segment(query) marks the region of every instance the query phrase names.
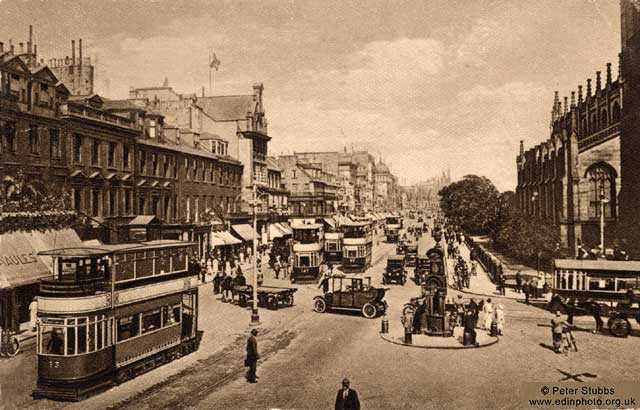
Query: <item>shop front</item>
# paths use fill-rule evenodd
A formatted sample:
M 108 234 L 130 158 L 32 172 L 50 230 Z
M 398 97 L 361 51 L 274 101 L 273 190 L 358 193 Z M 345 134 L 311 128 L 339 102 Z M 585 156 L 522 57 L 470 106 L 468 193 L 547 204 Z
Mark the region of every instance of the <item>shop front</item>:
M 80 247 L 84 245 L 73 229 L 54 231 L 36 232 L 14 232 L 0 235 L 0 327 L 18 332 L 21 324 L 29 321 L 29 305 L 31 301 L 39 292 L 39 280 L 51 276 L 51 258 L 38 256 L 38 252 L 55 248 Z

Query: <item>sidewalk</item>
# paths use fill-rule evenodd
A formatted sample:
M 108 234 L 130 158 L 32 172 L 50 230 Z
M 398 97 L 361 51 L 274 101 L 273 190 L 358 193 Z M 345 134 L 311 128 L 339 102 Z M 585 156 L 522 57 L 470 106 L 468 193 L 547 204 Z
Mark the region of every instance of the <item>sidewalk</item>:
M 496 284 L 492 282 L 490 276 L 479 262 L 477 265 L 477 275 L 470 278 L 470 287 L 462 289 L 461 292 L 489 297 L 499 297 L 524 301 L 525 297 L 524 293 L 518 293 L 515 289 L 507 287 L 505 290 L 505 296 L 501 296 L 497 288 Z M 470 249 L 465 245 L 459 247 L 461 256 L 470 264 Z M 448 267 L 450 274 L 450 281 L 453 281 L 453 274 L 455 263 L 455 259 L 447 259 Z M 502 269 L 505 275 L 515 277 L 516 272 L 510 266 L 505 264 Z M 548 298 L 545 294 L 544 300 Z M 530 298 L 531 301 L 535 299 Z

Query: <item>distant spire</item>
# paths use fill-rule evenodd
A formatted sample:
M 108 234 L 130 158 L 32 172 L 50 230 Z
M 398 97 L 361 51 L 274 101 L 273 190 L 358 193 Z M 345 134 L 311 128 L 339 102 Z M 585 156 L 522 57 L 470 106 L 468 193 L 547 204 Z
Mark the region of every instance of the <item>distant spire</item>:
M 606 64 L 606 86 L 607 88 L 611 86 L 612 81 L 612 77 L 611 68 L 612 64 L 610 62 Z
M 568 97 L 565 96 L 564 99 L 564 107 L 563 112 L 565 115 L 568 111 Z
M 586 97 L 588 99 L 591 97 L 592 93 L 591 82 L 592 82 L 591 78 L 588 78 L 587 80 Z
M 576 106 L 575 93 L 576 95 L 575 91 L 572 91 L 571 94 L 571 108 L 575 107 Z
M 169 86 L 169 82 L 167 77 L 165 77 L 163 83 L 163 87 L 167 87 Z
M 578 85 L 578 104 L 582 103 L 583 101 L 583 92 L 582 94 L 583 87 L 582 85 Z

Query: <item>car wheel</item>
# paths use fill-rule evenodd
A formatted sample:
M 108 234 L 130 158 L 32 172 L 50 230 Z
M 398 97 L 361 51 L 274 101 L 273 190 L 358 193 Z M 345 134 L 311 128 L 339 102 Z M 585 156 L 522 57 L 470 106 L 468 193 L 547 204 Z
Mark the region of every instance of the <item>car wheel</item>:
M 327 306 L 326 302 L 324 298 L 317 298 L 315 299 L 314 300 L 314 311 L 318 313 L 322 313 L 326 312 Z
M 618 317 L 614 317 L 609 320 L 608 328 L 611 334 L 617 337 L 627 337 L 631 332 L 631 326 L 628 320 Z
M 283 296 L 283 304 L 287 306 L 293 306 L 294 302 L 294 298 L 293 295 L 286 294 L 288 295 Z
M 269 310 L 277 310 L 278 308 L 278 301 L 276 297 L 277 296 L 269 296 L 266 302 L 266 305 Z
M 377 313 L 377 309 L 374 304 L 368 303 L 362 307 L 362 313 L 365 318 L 372 319 L 376 317 Z

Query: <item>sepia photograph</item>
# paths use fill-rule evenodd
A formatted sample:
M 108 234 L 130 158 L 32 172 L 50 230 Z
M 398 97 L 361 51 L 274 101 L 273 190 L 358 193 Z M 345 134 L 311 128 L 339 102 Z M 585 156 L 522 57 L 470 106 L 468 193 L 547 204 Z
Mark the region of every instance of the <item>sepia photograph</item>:
M 640 409 L 640 192 L 640 0 L 0 0 L 0 410 L 361 410 Z

